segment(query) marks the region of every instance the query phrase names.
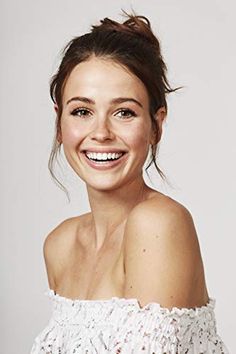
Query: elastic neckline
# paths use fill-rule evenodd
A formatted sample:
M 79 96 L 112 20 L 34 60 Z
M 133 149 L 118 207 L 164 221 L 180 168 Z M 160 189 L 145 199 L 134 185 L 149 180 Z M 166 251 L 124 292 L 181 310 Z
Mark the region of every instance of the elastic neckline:
M 109 299 L 100 299 L 96 300 L 90 299 L 73 299 L 62 296 L 58 294 L 52 289 L 46 289 L 45 295 L 50 297 L 61 302 L 72 304 L 95 304 L 110 303 L 115 302 L 126 303 L 135 305 L 138 309 L 142 311 L 148 308 L 152 307 L 160 310 L 164 312 L 171 313 L 176 312 L 180 314 L 183 313 L 190 312 L 192 313 L 206 311 L 211 309 L 214 310 L 215 306 L 216 299 L 210 296 L 208 302 L 204 305 L 197 307 L 190 308 L 182 307 L 173 307 L 170 309 L 166 307 L 161 306 L 158 302 L 151 302 L 142 307 L 141 307 L 137 298 L 128 298 L 112 297 Z

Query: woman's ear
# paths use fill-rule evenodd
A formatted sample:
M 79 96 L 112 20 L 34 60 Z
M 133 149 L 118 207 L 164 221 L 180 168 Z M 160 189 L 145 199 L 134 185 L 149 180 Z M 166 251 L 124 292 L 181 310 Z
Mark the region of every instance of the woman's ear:
M 62 140 L 61 129 L 59 125 L 59 120 L 58 123 L 56 137 L 57 141 L 60 145 L 62 142 Z M 57 104 L 54 104 L 54 109 L 56 113 L 57 115 L 58 113 L 58 108 Z
M 155 128 L 155 132 L 153 132 L 151 144 L 156 144 L 160 141 L 162 133 L 162 126 L 167 114 L 166 109 L 164 106 L 158 109 L 154 116 L 155 120 L 155 123 L 153 124 L 156 124 Z
M 61 144 L 62 144 L 62 136 L 60 128 L 59 129 L 58 127 L 57 132 L 56 138 L 58 143 Z
M 54 109 L 57 114 L 58 112 L 58 108 L 57 104 L 54 104 Z

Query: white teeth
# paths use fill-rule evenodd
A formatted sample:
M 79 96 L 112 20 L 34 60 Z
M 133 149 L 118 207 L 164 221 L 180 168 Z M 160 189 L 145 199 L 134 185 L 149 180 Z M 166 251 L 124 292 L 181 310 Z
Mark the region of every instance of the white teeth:
M 100 153 L 90 152 L 86 152 L 86 156 L 90 159 L 99 160 L 116 159 L 117 159 L 124 154 L 122 153 Z

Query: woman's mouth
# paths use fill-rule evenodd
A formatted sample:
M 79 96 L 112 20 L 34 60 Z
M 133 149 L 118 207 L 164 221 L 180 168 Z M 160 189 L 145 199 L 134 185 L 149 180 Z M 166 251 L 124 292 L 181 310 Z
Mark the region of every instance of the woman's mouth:
M 126 152 L 102 154 L 96 154 L 90 153 L 85 151 L 85 152 L 81 153 L 83 154 L 88 165 L 98 170 L 106 170 L 111 168 L 117 166 L 126 160 L 128 154 Z

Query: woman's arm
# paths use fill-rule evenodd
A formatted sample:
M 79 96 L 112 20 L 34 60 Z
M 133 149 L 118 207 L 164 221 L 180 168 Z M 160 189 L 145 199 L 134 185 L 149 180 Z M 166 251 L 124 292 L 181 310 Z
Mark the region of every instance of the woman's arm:
M 205 305 L 208 300 L 208 296 L 205 283 L 203 265 L 197 236 L 192 217 L 190 213 L 184 206 L 167 196 L 165 200 L 151 199 L 143 202 L 133 209 L 127 221 L 124 237 L 125 245 L 125 267 L 126 271 L 125 290 L 124 297 L 129 298 L 138 298 L 141 307 L 151 302 L 156 302 L 167 308 L 178 307 L 192 307 Z

